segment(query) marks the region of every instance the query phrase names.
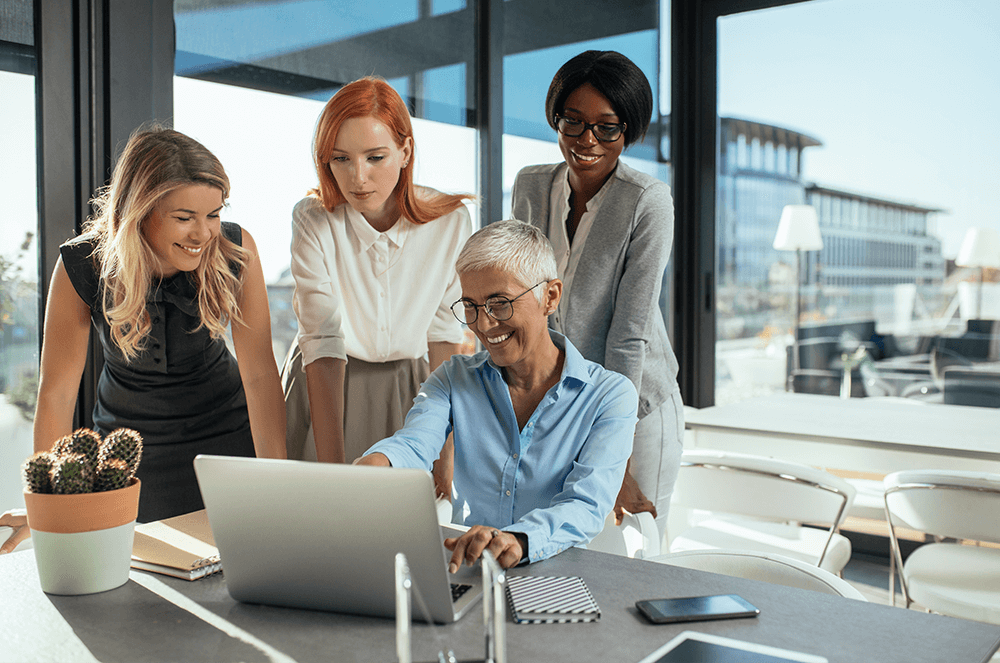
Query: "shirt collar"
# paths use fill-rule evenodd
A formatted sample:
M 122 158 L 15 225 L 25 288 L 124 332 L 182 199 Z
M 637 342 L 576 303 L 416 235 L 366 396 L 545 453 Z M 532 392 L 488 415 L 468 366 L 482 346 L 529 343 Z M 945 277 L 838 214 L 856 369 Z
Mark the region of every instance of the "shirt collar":
M 401 249 L 405 242 L 407 234 L 406 229 L 408 222 L 403 216 L 387 231 L 382 233 L 375 230 L 360 213 L 355 210 L 349 203 L 344 203 L 345 215 L 348 223 L 357 237 L 359 242 L 360 253 L 364 253 L 384 234 L 390 243 Z
M 562 334 L 549 328 L 550 337 L 557 348 L 564 351 L 564 361 L 560 381 L 560 385 L 570 379 L 583 383 L 592 383 L 593 381 L 587 366 L 587 362 L 571 342 Z M 502 379 L 501 369 L 491 359 L 488 350 L 484 350 L 476 355 L 471 366 L 478 369 L 485 364 L 494 371 Z
M 567 165 L 562 171 L 562 175 L 556 177 L 555 186 L 559 196 L 559 200 L 565 205 L 564 209 L 569 211 L 570 205 L 569 199 L 571 192 L 571 188 L 569 182 L 569 169 Z M 612 181 L 617 178 L 619 162 L 614 171 L 601 188 L 587 204 L 586 208 L 588 212 L 596 211 L 607 194 L 611 186 Z

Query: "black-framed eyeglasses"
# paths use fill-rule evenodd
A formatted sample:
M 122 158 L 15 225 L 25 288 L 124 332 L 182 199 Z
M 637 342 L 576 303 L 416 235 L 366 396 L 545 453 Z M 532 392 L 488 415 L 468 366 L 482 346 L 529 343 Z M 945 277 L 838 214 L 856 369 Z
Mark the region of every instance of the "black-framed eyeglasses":
M 504 297 L 491 297 L 482 305 L 476 304 L 466 299 L 461 299 L 455 302 L 450 308 L 456 318 L 463 324 L 472 325 L 477 321 L 479 308 L 483 308 L 486 313 L 495 320 L 502 322 L 511 318 L 513 314 L 513 302 L 548 281 L 543 280 L 511 299 Z
M 589 129 L 597 140 L 603 142 L 614 142 L 619 139 L 627 127 L 627 123 L 588 123 L 572 118 L 556 115 L 555 120 L 557 130 L 564 135 L 570 137 L 578 137 L 582 135 Z

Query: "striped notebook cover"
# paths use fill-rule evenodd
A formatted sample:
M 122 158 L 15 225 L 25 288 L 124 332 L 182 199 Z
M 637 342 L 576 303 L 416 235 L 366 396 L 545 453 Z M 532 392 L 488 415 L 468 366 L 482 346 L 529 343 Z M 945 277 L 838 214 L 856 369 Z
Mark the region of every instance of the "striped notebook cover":
M 507 592 L 513 619 L 518 623 L 557 623 L 598 621 L 600 617 L 600 610 L 583 579 L 579 577 L 514 576 L 507 578 Z

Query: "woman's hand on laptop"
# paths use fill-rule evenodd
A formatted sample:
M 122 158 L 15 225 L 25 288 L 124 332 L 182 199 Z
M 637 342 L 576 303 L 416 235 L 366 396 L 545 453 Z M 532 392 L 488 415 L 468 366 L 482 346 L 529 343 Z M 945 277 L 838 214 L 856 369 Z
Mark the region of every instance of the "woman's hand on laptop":
M 508 568 L 517 565 L 524 556 L 524 549 L 517 535 L 494 528 L 477 525 L 472 527 L 460 537 L 444 539 L 444 546 L 453 553 L 449 566 L 449 573 L 456 573 L 460 567 L 463 561 L 470 566 L 482 556 L 482 551 L 488 548 L 502 568 Z
M 27 522 L 26 512 L 22 509 L 17 509 L 6 512 L 0 515 L 0 528 L 9 527 L 10 536 L 4 540 L 0 541 L 0 554 L 12 552 L 21 542 L 30 536 L 30 531 Z M 9 531 L 4 529 L 0 529 L 0 533 Z

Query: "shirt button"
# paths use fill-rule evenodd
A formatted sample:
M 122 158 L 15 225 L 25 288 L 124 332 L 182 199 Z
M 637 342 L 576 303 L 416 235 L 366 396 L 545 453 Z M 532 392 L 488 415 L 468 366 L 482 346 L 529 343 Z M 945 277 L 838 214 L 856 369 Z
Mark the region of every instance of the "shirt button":
M 514 459 L 517 459 L 518 458 L 518 454 L 516 453 L 514 453 L 513 456 Z
M 529 422 L 527 425 L 528 428 L 532 428 L 533 426 L 533 422 Z
M 510 496 L 511 495 L 511 491 L 509 490 L 507 490 L 506 493 L 507 496 Z

